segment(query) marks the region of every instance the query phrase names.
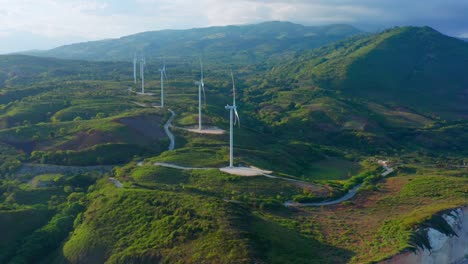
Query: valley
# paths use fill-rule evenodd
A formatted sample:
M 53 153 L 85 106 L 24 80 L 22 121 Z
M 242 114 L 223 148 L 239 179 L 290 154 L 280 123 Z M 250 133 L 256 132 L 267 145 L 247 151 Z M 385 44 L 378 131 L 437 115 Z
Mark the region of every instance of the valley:
M 0 263 L 377 263 L 408 252 L 430 250 L 423 227 L 431 227 L 451 237 L 453 230 L 440 218 L 443 214 L 468 205 L 468 103 L 466 95 L 468 80 L 464 71 L 468 66 L 468 43 L 442 34 L 428 27 L 396 27 L 373 34 L 365 34 L 349 26 L 308 27 L 284 22 L 270 22 L 256 25 L 142 33 L 119 39 L 76 44 L 42 52 L 0 56 L 0 233 Z M 131 58 L 141 37 L 144 41 L 145 67 L 145 95 L 138 94 L 142 80 L 135 82 Z M 197 132 L 200 90 L 200 57 L 203 61 L 205 98 L 201 106 L 203 125 L 206 133 Z M 242 125 L 230 123 L 226 105 L 236 107 Z M 165 82 L 165 106 L 161 107 L 161 67 L 167 71 Z M 233 172 L 230 166 L 230 125 L 233 129 Z

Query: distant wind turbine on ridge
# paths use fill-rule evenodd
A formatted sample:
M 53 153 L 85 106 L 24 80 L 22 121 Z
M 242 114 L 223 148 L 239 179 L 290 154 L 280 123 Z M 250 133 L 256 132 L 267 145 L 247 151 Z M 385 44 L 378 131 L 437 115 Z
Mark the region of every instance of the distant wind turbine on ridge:
M 160 69 L 161 77 L 161 107 L 164 107 L 164 95 L 165 97 L 164 90 L 164 82 L 165 78 L 167 81 L 166 69 L 165 62 L 162 69 Z
M 142 84 L 142 92 L 140 93 L 144 94 L 145 93 L 144 88 L 144 68 L 146 63 L 145 58 L 146 57 L 143 57 L 140 62 L 140 72 Z
M 225 109 L 230 111 L 230 153 L 229 168 L 233 168 L 233 129 L 234 125 L 238 122 L 240 127 L 240 119 L 237 111 L 236 100 L 236 94 L 234 78 L 232 71 L 231 70 L 231 74 L 233 89 L 233 104 L 231 107 L 229 104 L 225 106 Z
M 133 63 L 133 72 L 134 82 L 136 85 L 137 81 L 137 59 L 136 54 L 134 54 Z
M 206 101 L 205 91 L 203 77 L 204 79 L 203 70 L 203 65 L 201 59 L 200 60 L 201 74 L 200 81 L 196 81 L 194 85 L 198 85 L 198 89 L 199 105 L 199 115 L 198 119 L 199 123 L 198 130 L 202 130 L 202 97 L 201 95 L 203 90 L 203 93 L 205 101 Z

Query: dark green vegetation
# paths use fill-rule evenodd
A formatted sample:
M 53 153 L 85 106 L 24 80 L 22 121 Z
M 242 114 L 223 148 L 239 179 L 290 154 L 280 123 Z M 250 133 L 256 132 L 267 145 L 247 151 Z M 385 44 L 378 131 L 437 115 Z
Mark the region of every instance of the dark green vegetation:
M 204 263 L 234 262 L 240 259 L 247 263 L 249 259 L 249 254 L 247 241 L 237 227 L 246 211 L 213 199 L 207 199 L 201 196 L 144 190 L 131 190 L 117 191 L 113 188 L 108 187 L 93 195 L 95 196 L 87 211 L 82 216 L 82 222 L 73 233 L 63 248 L 64 258 L 73 263 L 85 262 L 98 263 L 151 263 L 161 261 L 167 263 L 183 262 Z
M 138 90 L 139 84 L 133 84 L 131 63 L 71 61 L 23 56 L 0 56 L 0 250 L 0 263 L 366 263 L 383 259 L 424 242 L 416 231 L 421 224 L 445 226 L 432 217 L 438 213 L 467 203 L 468 171 L 461 166 L 468 155 L 467 81 L 463 70 L 468 68 L 468 44 L 442 35 L 428 28 L 396 28 L 374 35 L 358 36 L 305 52 L 300 52 L 356 32 L 345 26 L 311 28 L 285 23 L 267 23 L 262 25 L 146 33 L 116 40 L 88 43 L 103 56 L 94 59 L 126 59 L 134 50 L 132 42 L 147 38 L 144 49 L 148 58 L 168 51 L 167 105 L 178 114 L 173 122 L 176 145 L 175 151 L 166 151 L 169 143 L 162 126 L 169 116 L 167 109 L 150 107 L 159 104 L 159 74 L 155 65 L 148 59 L 147 90 L 156 96 L 139 96 L 127 91 L 128 87 Z M 228 69 L 218 63 L 233 58 L 242 126 L 235 129 L 235 163 L 272 170 L 274 175 L 301 181 L 228 175 L 214 168 L 228 165 L 228 135 L 198 135 L 180 128 L 197 124 L 196 88 L 193 83 L 200 73 L 194 54 L 204 53 L 207 99 L 203 110 L 205 124 L 228 129 L 226 104 L 232 102 Z M 338 197 L 362 182 L 362 186 L 356 198 L 338 205 L 315 208 L 285 208 L 285 201 L 319 201 Z M 170 59 L 169 48 L 177 49 L 171 34 L 193 39 L 211 36 L 210 40 L 196 42 L 180 54 L 191 54 L 189 59 Z M 89 44 L 80 44 L 54 50 L 57 56 L 87 58 L 80 49 Z M 390 159 L 397 171 L 389 177 L 384 177 L 376 159 Z M 152 166 L 155 161 L 193 167 L 210 167 L 204 170 L 181 170 Z M 115 165 L 112 173 L 99 172 L 95 165 Z M 153 40 L 165 36 L 168 45 L 157 46 Z M 123 184 L 123 189 L 115 186 L 116 179 Z M 317 36 L 303 36 L 312 31 Z M 218 33 L 231 31 L 226 37 Z
M 61 174 L 47 175 L 39 175 L 31 179 L 31 175 L 13 179 L 3 179 L 0 191 L 2 195 L 0 199 L 0 226 L 3 235 L 0 244 L 0 263 L 37 263 L 45 258 L 59 246 L 73 228 L 74 221 L 78 214 L 85 209 L 86 198 L 85 193 L 94 182 L 99 174 L 89 173 L 87 174 L 65 175 Z M 26 182 L 30 179 L 32 184 Z
M 129 61 L 131 56 L 134 52 L 143 53 L 149 58 L 166 57 L 196 57 L 201 55 L 209 61 L 220 61 L 224 63 L 234 62 L 244 64 L 262 61 L 273 56 L 280 58 L 295 52 L 318 47 L 361 32 L 357 29 L 347 25 L 336 25 L 316 27 L 304 26 L 287 22 L 267 22 L 254 25 L 203 28 L 186 30 L 167 30 L 141 33 L 116 39 L 75 44 L 60 47 L 47 51 L 31 53 L 36 55 L 70 59 L 103 60 L 118 60 Z

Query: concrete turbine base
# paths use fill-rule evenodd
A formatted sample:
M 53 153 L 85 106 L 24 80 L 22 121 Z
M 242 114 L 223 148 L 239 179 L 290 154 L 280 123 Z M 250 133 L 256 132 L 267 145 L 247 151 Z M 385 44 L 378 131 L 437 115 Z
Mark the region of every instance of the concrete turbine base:
M 263 170 L 252 166 L 250 167 L 228 167 L 220 168 L 220 171 L 230 174 L 234 175 L 243 176 L 258 176 L 272 173 L 272 171 Z
M 205 134 L 220 135 L 225 133 L 225 131 L 217 127 L 213 126 L 205 126 L 200 130 L 199 131 L 198 126 L 194 127 L 178 127 L 176 128 L 181 129 L 189 132 L 201 134 Z

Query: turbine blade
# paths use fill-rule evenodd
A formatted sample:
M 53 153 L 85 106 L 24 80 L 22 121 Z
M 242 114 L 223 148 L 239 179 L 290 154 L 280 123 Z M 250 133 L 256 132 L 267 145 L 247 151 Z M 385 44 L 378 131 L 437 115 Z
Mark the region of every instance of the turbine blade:
M 201 74 L 201 82 L 203 82 L 204 75 L 203 70 L 203 63 L 201 58 L 200 59 Z
M 233 106 L 236 106 L 236 94 L 235 85 L 234 78 L 232 70 L 231 71 L 232 84 L 233 90 Z
M 240 126 L 240 120 L 239 115 L 236 109 L 234 107 L 235 119 L 234 126 L 238 121 L 239 124 L 239 128 Z
M 204 84 L 202 81 L 201 85 L 203 93 L 204 99 L 204 103 L 206 106 L 206 96 Z

